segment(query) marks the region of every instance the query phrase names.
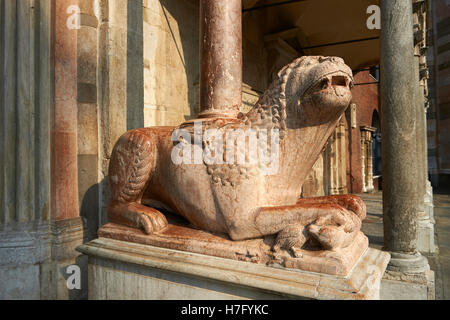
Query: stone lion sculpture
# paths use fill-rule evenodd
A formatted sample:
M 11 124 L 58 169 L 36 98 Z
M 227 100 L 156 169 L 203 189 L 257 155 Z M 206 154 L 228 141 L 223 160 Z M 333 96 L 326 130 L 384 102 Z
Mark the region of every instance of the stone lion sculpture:
M 341 58 L 315 56 L 299 58 L 281 70 L 275 80 L 249 113 L 240 115 L 235 119 L 199 119 L 186 123 L 179 127 L 157 127 L 133 130 L 123 135 L 116 144 L 111 157 L 109 176 L 112 196 L 108 209 L 110 222 L 143 229 L 149 235 L 165 228 L 168 223 L 162 211 L 176 213 L 203 230 L 225 233 L 233 240 L 244 240 L 273 235 L 277 236 L 274 249 L 299 249 L 309 240 L 327 251 L 349 246 L 359 232 L 366 213 L 365 205 L 358 196 L 344 195 L 305 199 L 299 199 L 303 183 L 325 146 L 352 98 L 351 89 L 353 82 L 352 71 Z M 174 150 L 180 154 L 195 142 L 188 139 L 175 139 L 179 131 L 194 133 L 196 122 L 201 134 L 213 128 L 217 138 L 229 131 L 248 130 L 257 134 L 269 132 L 266 142 L 271 139 L 277 151 L 275 171 L 268 174 L 264 169 L 273 164 L 259 162 L 237 163 L 219 154 L 223 161 L 218 163 L 193 163 L 177 162 L 173 160 Z M 212 152 L 212 144 L 206 137 L 201 143 L 203 150 Z M 224 150 L 239 149 L 234 142 L 226 141 Z M 248 157 L 249 150 L 239 151 Z

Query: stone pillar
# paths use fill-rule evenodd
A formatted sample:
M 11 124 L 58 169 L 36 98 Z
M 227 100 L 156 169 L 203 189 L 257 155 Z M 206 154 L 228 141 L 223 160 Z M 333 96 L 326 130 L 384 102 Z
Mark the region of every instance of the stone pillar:
M 365 193 L 367 192 L 366 175 L 366 141 L 365 137 L 366 133 L 363 131 L 361 131 L 361 160 L 362 182 L 362 192 Z
M 114 145 L 113 139 L 118 135 L 111 129 L 112 121 L 110 118 L 110 81 L 109 72 L 111 61 L 108 56 L 110 51 L 110 47 L 113 43 L 110 44 L 110 34 L 109 23 L 110 17 L 109 0 L 97 0 L 98 33 L 97 62 L 97 87 L 99 127 L 98 135 L 99 151 L 99 206 L 99 227 L 107 218 L 107 207 L 110 191 L 107 179 L 110 156 Z M 125 123 L 120 123 L 120 131 L 124 131 L 126 127 Z
M 426 51 L 426 32 L 427 28 L 426 11 L 427 8 L 425 2 L 414 0 L 413 5 L 415 60 L 415 64 L 417 99 L 417 121 L 418 127 L 416 140 L 419 169 L 419 180 L 418 182 L 420 201 L 418 209 L 418 250 L 427 253 L 434 253 L 436 249 L 434 238 L 433 200 L 431 184 L 428 179 L 428 154 L 427 133 L 426 106 L 427 106 L 425 94 L 428 90 L 427 85 L 427 66 L 425 53 Z
M 345 119 L 343 116 L 339 122 L 338 126 L 329 140 L 324 153 L 324 164 L 325 162 L 323 173 L 324 181 L 324 188 L 327 195 L 348 194 L 346 174 L 346 151 L 345 128 Z
M 95 238 L 98 227 L 99 192 L 98 184 L 99 180 L 98 159 L 99 147 L 98 138 L 99 122 L 97 98 L 97 64 L 98 22 L 95 11 L 94 1 L 90 0 L 79 1 L 81 18 L 80 21 L 80 27 L 77 31 L 77 84 L 78 88 L 77 101 L 77 126 L 78 148 L 78 193 L 80 209 L 80 216 L 84 218 L 87 226 L 86 233 L 89 239 Z
M 67 266 L 77 263 L 79 255 L 74 249 L 83 241 L 83 226 L 79 215 L 77 173 L 77 68 L 77 30 L 68 28 L 69 9 L 79 8 L 79 1 L 26 0 L 1 0 L 0 5 L 0 65 L 2 77 L 9 80 L 2 83 L 0 90 L 1 119 L 0 144 L 2 148 L 0 181 L 0 280 L 1 286 L 0 299 L 59 299 L 80 297 L 81 290 L 69 292 L 65 279 Z M 78 21 L 79 10 L 72 11 Z
M 367 155 L 368 153 L 367 162 L 367 169 L 368 173 L 367 180 L 367 187 L 368 191 L 372 192 L 374 190 L 373 179 L 373 158 L 372 151 L 373 146 L 372 139 L 371 139 L 367 141 Z
M 87 13 L 92 12 L 92 0 L 62 0 L 54 3 L 53 19 L 54 23 L 53 38 L 53 58 L 54 78 L 49 81 L 53 86 L 53 122 L 51 134 L 52 144 L 52 189 L 51 193 L 52 207 L 51 213 L 52 217 L 52 257 L 41 268 L 41 283 L 50 286 L 42 297 L 48 299 L 60 299 L 83 298 L 87 292 L 87 279 L 83 279 L 81 290 L 69 291 L 65 280 L 68 276 L 66 269 L 72 265 L 76 265 L 82 269 L 87 268 L 86 259 L 81 258 L 75 248 L 84 242 L 85 236 L 85 227 L 80 216 L 80 206 L 78 172 L 79 167 L 78 158 L 78 115 L 83 113 L 88 103 L 95 103 L 95 88 L 95 83 L 87 70 L 92 73 L 89 55 L 89 46 L 84 43 L 90 40 L 84 37 L 86 23 L 93 23 Z
M 373 179 L 373 156 L 372 135 L 376 132 L 376 128 L 371 127 L 367 126 L 361 126 L 361 142 L 362 164 L 363 190 L 363 192 L 371 192 L 374 190 Z
M 242 99 L 242 0 L 236 0 L 218 1 L 216 0 L 200 0 L 201 63 L 200 72 L 200 118 L 225 117 L 236 117 L 240 110 Z
M 340 152 L 339 163 L 339 194 L 348 194 L 347 177 L 347 158 L 346 125 L 346 119 L 344 115 L 339 123 L 338 132 L 338 140 Z
M 417 251 L 417 208 L 419 203 L 418 184 L 418 169 L 417 156 L 410 150 L 416 150 L 416 137 L 417 123 L 415 98 L 417 94 L 414 69 L 410 67 L 415 64 L 414 55 L 412 1 L 398 0 L 381 0 L 381 97 L 383 137 L 383 199 L 384 241 L 385 249 L 393 254 L 387 270 L 412 273 L 420 273 L 429 270 L 428 260 Z
M 326 175 L 327 179 L 326 188 L 327 195 L 332 195 L 337 194 L 336 185 L 336 165 L 335 161 L 336 155 L 336 130 L 331 137 L 328 143 L 326 150 Z
M 55 44 L 54 61 L 55 82 L 54 87 L 54 121 L 52 133 L 53 141 L 53 166 L 52 170 L 53 178 L 52 203 L 52 210 L 55 220 L 73 219 L 79 216 L 78 186 L 77 137 L 77 114 L 78 110 L 77 99 L 78 94 L 77 73 L 78 69 L 77 52 L 77 29 L 68 29 L 68 22 L 69 14 L 66 13 L 70 5 L 78 6 L 78 1 L 65 0 L 55 2 L 55 27 L 54 40 Z
M 416 54 L 419 51 L 416 45 L 415 47 L 414 63 L 415 81 L 416 97 L 415 101 L 416 105 L 417 128 L 416 133 L 416 154 L 418 174 L 418 179 L 417 184 L 419 196 L 418 213 L 418 217 L 422 219 L 425 214 L 424 202 L 426 191 L 425 159 L 427 153 L 424 147 L 424 137 L 426 134 L 425 122 L 423 120 L 425 103 L 424 98 L 423 88 L 420 84 L 419 79 L 419 74 L 420 54 Z M 417 13 L 413 15 L 417 18 Z M 416 31 L 414 35 L 418 35 Z M 414 24 L 415 27 L 418 24 Z
M 51 22 L 50 18 L 51 10 L 50 1 L 10 0 L 0 0 L 0 71 L 2 78 L 0 85 L 0 214 L 0 299 L 39 299 L 41 295 L 41 284 L 39 280 L 40 264 L 51 257 L 51 248 L 49 239 L 50 229 L 50 159 L 51 97 L 52 89 L 50 84 L 51 70 L 50 58 L 51 42 L 50 36 Z

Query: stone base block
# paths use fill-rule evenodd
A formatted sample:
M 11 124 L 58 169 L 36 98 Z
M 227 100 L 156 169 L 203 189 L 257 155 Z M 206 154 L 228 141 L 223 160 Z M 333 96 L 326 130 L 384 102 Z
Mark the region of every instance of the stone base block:
M 74 249 L 84 242 L 84 231 L 81 218 L 59 221 L 58 222 L 20 223 L 9 225 L 3 231 L 0 240 L 0 300 L 48 300 L 82 299 L 87 297 L 87 279 L 80 290 L 69 290 L 66 281 L 69 276 L 66 271 L 68 266 L 76 265 L 86 274 L 87 264 L 86 258 L 82 256 Z
M 436 253 L 439 250 L 435 243 L 435 237 L 434 224 L 428 219 L 426 220 L 418 220 L 417 231 L 418 236 L 417 243 L 417 247 L 420 252 L 430 254 Z
M 39 282 L 40 270 L 39 265 L 23 265 L 21 266 L 0 266 L 0 300 L 40 300 L 40 280 Z
M 229 259 L 268 265 L 279 265 L 284 267 L 334 275 L 347 276 L 368 247 L 368 239 L 363 233 L 359 234 L 351 246 L 335 251 L 327 251 L 310 248 L 306 250 L 297 250 L 295 257 L 291 252 L 283 250 L 274 253 L 271 249 L 275 239 L 274 237 L 243 241 L 231 241 L 226 234 L 215 234 L 193 228 L 177 220 L 169 220 L 169 226 L 161 232 L 149 235 L 139 230 L 114 224 L 108 224 L 102 227 L 98 233 L 100 237 L 183 251 Z
M 381 285 L 381 300 L 435 300 L 435 282 L 434 271 L 429 270 L 419 274 L 407 274 L 399 272 L 387 271 L 383 277 Z
M 136 299 L 140 300 L 175 299 L 179 300 L 190 299 L 305 299 L 379 299 L 381 278 L 391 257 L 388 253 L 368 248 L 347 276 L 336 276 L 284 268 L 234 260 L 199 254 L 104 238 L 100 238 L 78 248 L 79 251 L 89 256 L 89 298 L 94 300 L 99 299 Z
M 429 181 L 427 181 L 426 192 L 424 199 L 424 212 L 422 213 L 422 217 L 419 213 L 418 226 L 417 225 L 418 238 L 417 245 L 420 252 L 429 254 L 433 254 L 438 252 L 438 247 L 435 240 L 435 222 L 434 215 L 433 194 L 433 190 Z

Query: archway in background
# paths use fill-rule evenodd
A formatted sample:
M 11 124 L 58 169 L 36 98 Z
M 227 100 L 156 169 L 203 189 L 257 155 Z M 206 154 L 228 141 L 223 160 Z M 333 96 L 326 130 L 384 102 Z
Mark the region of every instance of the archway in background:
M 374 181 L 378 180 L 378 189 L 382 190 L 381 189 L 382 164 L 381 141 L 382 141 L 381 128 L 381 123 L 378 111 L 374 110 L 372 117 L 372 127 L 377 130 L 372 134 L 372 145 L 373 175 Z

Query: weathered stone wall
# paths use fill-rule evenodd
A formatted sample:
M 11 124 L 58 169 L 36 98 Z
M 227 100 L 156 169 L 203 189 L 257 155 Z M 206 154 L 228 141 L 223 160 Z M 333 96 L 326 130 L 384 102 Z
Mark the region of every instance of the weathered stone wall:
M 95 0 L 95 6 L 99 22 L 98 27 L 97 64 L 98 134 L 98 141 L 99 145 L 98 156 L 99 167 L 98 184 L 92 186 L 89 190 L 98 197 L 98 205 L 97 216 L 99 221 L 98 226 L 107 222 L 106 209 L 109 199 L 108 170 L 110 156 L 116 142 L 126 131 L 144 126 L 143 45 L 143 21 L 142 2 L 134 0 Z M 87 192 L 82 198 L 91 197 Z
M 109 190 L 107 178 L 108 173 L 109 157 L 115 143 L 121 135 L 130 129 L 144 126 L 143 113 L 143 70 L 142 53 L 143 49 L 142 16 L 142 7 L 135 1 L 83 0 L 79 2 L 81 18 L 76 40 L 77 48 L 76 56 L 77 62 L 77 74 L 74 78 L 77 86 L 78 153 L 78 193 L 80 214 L 85 220 L 89 238 L 95 237 L 98 227 L 106 221 L 105 210 L 109 196 Z
M 198 1 L 180 0 L 143 0 L 144 38 L 144 108 L 145 126 L 177 125 L 195 116 L 198 111 L 199 55 L 199 12 Z

